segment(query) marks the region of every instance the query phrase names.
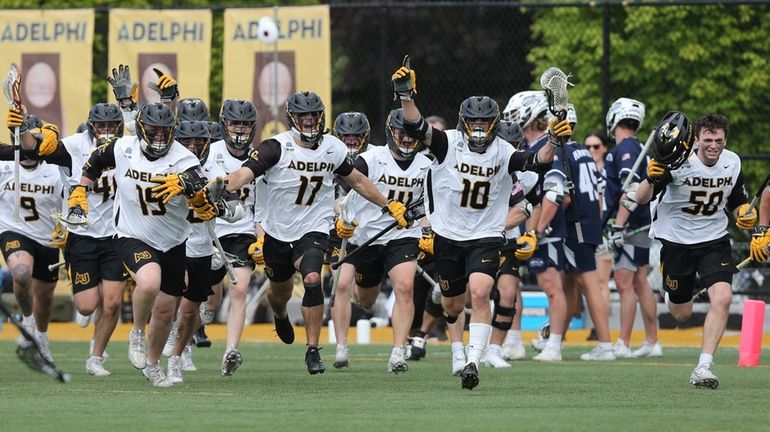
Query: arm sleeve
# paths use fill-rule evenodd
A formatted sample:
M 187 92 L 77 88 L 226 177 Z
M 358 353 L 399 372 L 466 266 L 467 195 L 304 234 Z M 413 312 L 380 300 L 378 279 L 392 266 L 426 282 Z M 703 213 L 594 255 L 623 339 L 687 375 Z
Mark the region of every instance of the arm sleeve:
M 517 171 L 532 171 L 539 174 L 543 174 L 549 170 L 551 166 L 551 163 L 541 163 L 537 161 L 537 152 L 523 151 L 516 151 L 510 157 L 508 167 L 508 172 L 511 174 Z
M 114 154 L 114 143 L 109 143 L 99 147 L 93 152 L 84 166 L 82 174 L 83 176 L 95 181 L 100 177 L 103 171 L 115 168 L 116 164 Z
M 350 160 L 347 156 L 338 167 L 333 171 L 336 175 L 344 177 L 349 175 L 353 170 L 354 167 Z
M 366 176 L 368 176 L 368 165 L 365 160 L 365 159 L 359 156 L 358 156 L 355 161 L 354 163 L 354 167 L 360 172 Z
M 733 187 L 729 196 L 726 204 L 727 210 L 731 212 L 743 204 L 748 203 L 748 197 L 746 191 L 745 192 L 744 179 L 742 173 L 740 173 L 737 178 L 735 186 Z
M 448 139 L 446 134 L 442 131 L 432 128 L 432 139 L 430 147 L 429 146 L 431 152 L 436 158 L 439 164 L 443 163 L 446 158 L 448 151 Z
M 72 157 L 63 144 L 60 143 L 56 150 L 51 154 L 42 159 L 49 164 L 57 165 L 67 170 L 68 175 L 71 175 L 72 171 Z
M 267 170 L 279 162 L 281 155 L 281 145 L 276 139 L 269 139 L 260 143 L 255 150 L 251 151 L 248 159 L 241 165 L 251 170 L 255 178 L 262 176 Z

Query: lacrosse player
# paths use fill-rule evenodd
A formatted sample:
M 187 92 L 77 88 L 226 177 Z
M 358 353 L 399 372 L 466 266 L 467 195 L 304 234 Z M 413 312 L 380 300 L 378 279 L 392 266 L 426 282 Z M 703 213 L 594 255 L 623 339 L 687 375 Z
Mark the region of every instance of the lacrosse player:
M 405 346 L 414 312 L 413 287 L 421 228 L 414 226 L 408 229 L 387 232 L 372 244 L 356 254 L 351 262 L 355 270 L 356 291 L 354 296 L 364 310 L 372 309 L 379 293 L 380 283 L 384 274 L 388 275 L 392 283 L 395 296 L 392 318 L 394 344 L 388 363 L 388 372 L 397 373 L 408 371 Z M 432 161 L 419 152 L 422 143 L 405 134 L 403 110 L 395 109 L 390 112 L 385 123 L 387 147 L 377 147 L 361 154 L 356 159 L 354 165 L 357 170 L 368 177 L 382 194 L 409 205 L 422 197 L 426 173 Z M 350 238 L 353 245 L 361 245 L 390 225 L 389 217 L 383 214 L 380 207 L 373 203 L 361 200 L 355 202 L 353 213 L 362 225 L 358 230 L 353 226 L 346 225 L 340 217 L 335 224 L 338 235 L 343 238 Z
M 58 166 L 47 163 L 44 159 L 54 153 L 59 146 L 58 129 L 55 125 L 48 124 L 38 127 L 23 108 L 19 110 L 11 108 L 7 118 L 7 126 L 12 130 L 19 126 L 20 152 L 19 185 L 15 184 L 12 146 L 1 146 L 4 150 L 2 159 L 11 158 L 0 162 L 0 200 L 4 203 L 0 208 L 0 244 L 5 261 L 12 275 L 14 292 L 23 314 L 22 324 L 28 333 L 35 336 L 42 355 L 52 361 L 47 331 L 51 315 L 54 291 L 58 277 L 58 270 L 49 270 L 49 266 L 59 261 L 59 250 L 50 244 L 50 233 L 54 231 L 54 221 L 51 215 L 61 210 L 61 200 L 64 187 Z M 14 189 L 20 187 L 20 207 L 18 216 L 14 204 Z M 25 348 L 30 343 L 21 335 L 16 342 Z
M 615 252 L 614 277 L 620 297 L 621 308 L 620 313 L 621 326 L 619 337 L 614 346 L 614 353 L 617 358 L 634 357 L 662 357 L 662 348 L 657 337 L 657 323 L 656 300 L 648 282 L 649 249 L 652 242 L 645 232 L 628 237 L 624 236 L 624 230 L 638 228 L 649 224 L 651 220 L 649 205 L 631 205 L 629 209 L 621 204 L 625 196 L 622 187 L 627 176 L 631 175 L 635 181 L 628 189 L 633 190 L 647 168 L 647 155 L 641 155 L 642 146 L 635 134 L 641 128 L 645 115 L 645 105 L 637 100 L 626 98 L 620 98 L 611 105 L 606 116 L 606 124 L 609 137 L 615 141 L 616 145 L 607 156 L 605 164 L 607 183 L 605 198 L 609 214 L 604 220 L 614 216 L 614 222 L 609 225 L 607 232 L 609 245 Z M 645 340 L 640 348 L 632 352 L 628 345 L 636 313 L 637 297 L 640 304 L 645 331 Z M 630 172 L 639 156 L 643 158 L 637 172 Z
M 350 300 L 355 276 L 355 269 L 351 263 L 344 263 L 337 271 L 337 288 L 335 292 L 335 299 L 330 300 L 331 307 L 331 318 L 334 324 L 335 335 L 337 342 L 334 365 L 335 368 L 349 367 L 349 352 L 347 342 L 348 333 L 352 312 Z M 370 131 L 370 125 L 367 117 L 364 113 L 356 112 L 346 112 L 338 115 L 335 121 L 332 133 L 347 146 L 349 159 L 354 162 L 358 155 L 374 147 L 369 141 Z M 342 241 L 335 228 L 329 234 L 330 253 L 326 254 L 330 264 L 339 261 Z M 350 188 L 341 176 L 335 176 L 336 189 L 336 196 L 338 200 L 349 192 Z M 340 298 L 340 302 L 336 303 L 336 297 Z
M 710 307 L 705 320 L 701 353 L 696 367 L 690 375 L 690 383 L 697 387 L 715 389 L 720 381 L 713 373 L 713 357 L 725 328 L 731 302 L 731 281 L 737 270 L 732 260 L 730 241 L 727 229 L 729 222 L 727 211 L 736 216 L 736 226 L 743 231 L 752 229 L 757 219 L 757 213 L 748 202 L 741 170 L 741 161 L 738 155 L 727 149 L 728 121 L 723 115 L 711 113 L 697 120 L 694 129 L 696 157 L 689 157 L 693 146 L 693 127 L 685 114 L 673 110 L 662 118 L 656 130 L 653 143 L 653 157 L 647 167 L 647 176 L 640 184 L 636 193 L 629 193 L 627 198 L 639 204 L 646 203 L 657 196 L 658 201 L 650 235 L 662 242 L 661 267 L 669 310 L 677 321 L 684 321 L 691 317 L 696 274 L 700 276 L 701 284 L 708 288 Z M 752 258 L 757 251 L 752 247 Z
M 532 359 L 540 361 L 562 361 L 561 353 L 562 339 L 568 322 L 567 305 L 562 282 L 565 261 L 564 250 L 564 241 L 566 230 L 563 203 L 568 194 L 567 179 L 561 155 L 556 155 L 550 169 L 542 174 L 536 186 L 539 204 L 528 224 L 530 229 L 517 238 L 519 247 L 514 254 L 519 261 L 526 261 L 530 271 L 536 275 L 538 284 L 548 297 L 550 326 L 550 336 L 546 339 L 533 340 L 533 347 L 541 352 Z M 513 95 L 505 109 L 506 118 L 517 122 L 523 130 L 526 145 L 530 151 L 536 151 L 548 145 L 553 140 L 548 129 L 548 102 L 544 91 L 524 91 Z M 552 116 L 551 123 L 558 121 Z M 569 121 L 565 118 L 564 123 L 569 125 Z
M 436 131 L 423 119 L 413 99 L 416 92 L 415 72 L 409 68 L 407 57 L 403 66 L 395 71 L 392 77 L 393 93 L 400 99 L 404 114 L 404 128 L 407 134 L 424 143 L 436 158 L 436 164 L 430 168 L 426 182 L 426 209 L 434 234 L 434 251 L 443 298 L 444 315 L 449 323 L 454 323 L 464 311 L 466 289 L 470 290 L 472 309 L 467 363 L 460 373 L 462 388 L 472 389 L 478 385 L 478 366 L 491 331 L 490 294 L 499 265 L 500 249 L 504 241 L 502 235 L 508 210 L 508 197 L 512 191 L 516 172 L 537 169 L 552 162 L 556 145 L 546 145 L 537 153 L 519 152 L 496 135 L 500 114 L 498 104 L 487 96 L 472 96 L 460 103 L 458 130 Z M 554 135 L 571 135 L 569 124 L 565 121 L 552 131 Z
M 129 362 L 142 371 L 155 387 L 169 387 L 173 385 L 166 377 L 158 361 L 172 326 L 178 298 L 185 292 L 185 241 L 191 231 L 188 221 L 188 201 L 177 195 L 184 194 L 200 219 L 207 220 L 216 216 L 216 210 L 200 191 L 206 183 L 197 157 L 174 139 L 175 119 L 173 112 L 169 107 L 161 104 L 146 104 L 139 109 L 136 120 L 136 136 L 126 136 L 113 143 L 101 146 L 93 153 L 84 167 L 80 185 L 75 187 L 69 197 L 69 223 L 84 220 L 88 210 L 87 191 L 101 175 L 103 171 L 114 168 L 117 191 L 115 197 L 116 251 L 136 283 L 133 298 L 134 323 L 129 336 Z M 145 326 L 151 313 L 149 351 L 145 347 Z
M 301 273 L 305 290 L 302 303 L 307 339 L 306 364 L 309 374 L 323 373 L 325 369 L 318 348 L 323 312 L 323 295 L 320 275 L 334 213 L 334 175 L 340 175 L 361 196 L 376 203 L 395 218 L 401 229 L 408 225 L 405 218 L 406 208 L 401 202 L 386 199 L 366 176 L 354 169 L 347 156 L 347 146 L 325 129 L 325 108 L 319 96 L 312 92 L 296 92 L 288 98 L 286 108 L 287 120 L 291 130 L 277 135 L 260 143 L 240 169 L 231 172 L 226 178 L 228 190 L 235 191 L 263 174 L 267 189 L 261 226 L 266 234 L 250 246 L 249 251 L 256 263 L 264 262 L 266 273 L 271 282 L 268 298 L 274 312 L 276 332 L 284 343 L 291 344 L 294 340 L 294 332 L 286 310 L 293 288 L 293 276 L 296 270 Z
M 88 375 L 99 376 L 109 376 L 110 372 L 104 368 L 105 350 L 117 324 L 122 291 L 128 276 L 116 251 L 113 239 L 115 233 L 113 214 L 115 188 L 114 169 L 104 170 L 91 187 L 93 193 L 88 195 L 89 225 L 70 225 L 66 237 L 62 233 L 58 237 L 65 241 L 64 256 L 72 284 L 74 305 L 80 315 L 89 316 L 99 309 L 95 322 L 93 338 L 85 368 Z M 89 112 L 86 131 L 65 138 L 61 141 L 73 160 L 73 173 L 68 179 L 71 186 L 79 183 L 85 162 L 98 147 L 113 143 L 123 135 L 123 117 L 119 108 L 113 104 L 100 103 L 93 106 Z

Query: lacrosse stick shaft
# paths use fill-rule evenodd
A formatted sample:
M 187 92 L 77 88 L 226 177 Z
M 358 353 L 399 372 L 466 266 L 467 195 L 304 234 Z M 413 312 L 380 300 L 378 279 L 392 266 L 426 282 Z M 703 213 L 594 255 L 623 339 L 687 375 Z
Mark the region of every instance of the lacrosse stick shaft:
M 695 300 L 699 299 L 703 297 L 707 294 L 708 290 L 708 287 L 701 290 L 697 293 L 694 295 L 692 299 Z M 746 258 L 738 264 L 736 266 L 737 269 L 742 269 L 745 267 L 752 261 L 751 258 Z
M 262 284 L 259 289 L 255 296 L 255 302 L 258 303 L 260 302 L 262 297 L 266 294 L 267 291 L 270 286 L 270 281 L 268 277 Z
M 329 303 L 329 307 L 332 308 L 334 307 L 337 288 L 338 288 L 341 270 L 337 270 L 336 274 L 332 273 L 333 280 Z M 347 252 L 347 247 L 348 239 L 342 239 L 339 254 L 339 259 L 342 260 L 346 256 Z M 331 267 L 335 270 L 337 268 Z
M 417 273 L 425 279 L 430 285 L 434 287 L 438 286 L 437 282 L 426 272 L 424 270 L 421 266 L 417 265 L 416 270 Z
M 360 251 L 371 245 L 375 241 L 396 227 L 399 224 L 395 221 L 389 225 L 376 234 L 371 238 L 359 246 L 349 254 L 348 254 L 343 257 L 341 253 L 340 259 L 337 262 L 332 264 L 331 267 L 334 270 L 338 269 L 341 265 L 349 261 L 351 257 L 356 255 Z
M 633 182 L 634 176 L 642 162 L 647 155 L 647 153 L 652 144 L 653 140 L 654 140 L 655 130 L 653 129 L 644 145 L 631 170 L 623 184 L 621 190 L 624 192 L 628 190 L 629 185 Z
M 61 261 L 54 264 L 48 266 L 48 270 L 51 271 L 53 271 L 62 267 L 65 265 L 65 261 Z
M 214 221 L 213 219 L 205 222 L 210 236 L 212 239 L 224 263 L 229 280 L 232 285 L 235 285 L 237 282 L 237 278 L 234 272 L 232 265 L 228 260 L 220 241 L 215 232 Z
M 628 237 L 633 236 L 642 232 L 647 231 L 651 228 L 650 224 L 643 226 L 632 230 L 624 234 L 624 237 Z
M 15 209 L 14 213 L 16 222 L 20 222 L 20 191 L 21 187 L 20 182 L 20 150 L 21 146 L 20 139 L 20 128 L 16 127 L 14 130 L 14 143 L 15 141 L 14 150 L 14 197 Z

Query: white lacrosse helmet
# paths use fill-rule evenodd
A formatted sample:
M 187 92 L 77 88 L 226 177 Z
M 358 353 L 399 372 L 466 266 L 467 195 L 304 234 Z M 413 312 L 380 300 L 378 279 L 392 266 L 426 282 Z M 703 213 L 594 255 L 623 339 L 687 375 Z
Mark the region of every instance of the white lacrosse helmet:
M 637 131 L 642 126 L 645 115 L 645 106 L 643 102 L 628 98 L 619 98 L 612 104 L 607 113 L 606 120 L 606 124 L 608 135 L 609 137 L 614 139 L 614 131 L 617 126 L 622 120 L 627 119 L 638 121 Z
M 536 119 L 548 111 L 548 102 L 544 91 L 524 91 L 518 93 L 511 97 L 503 112 L 503 119 L 517 122 L 523 130 Z

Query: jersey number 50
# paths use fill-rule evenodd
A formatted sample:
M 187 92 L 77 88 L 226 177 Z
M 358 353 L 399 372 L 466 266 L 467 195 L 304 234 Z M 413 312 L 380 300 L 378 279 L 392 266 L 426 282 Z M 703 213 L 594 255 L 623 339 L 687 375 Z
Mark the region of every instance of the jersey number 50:
M 723 191 L 718 191 L 711 194 L 706 198 L 708 193 L 705 191 L 692 191 L 689 200 L 695 206 L 682 209 L 685 213 L 696 215 L 701 214 L 705 216 L 711 216 L 717 212 L 724 195 Z

